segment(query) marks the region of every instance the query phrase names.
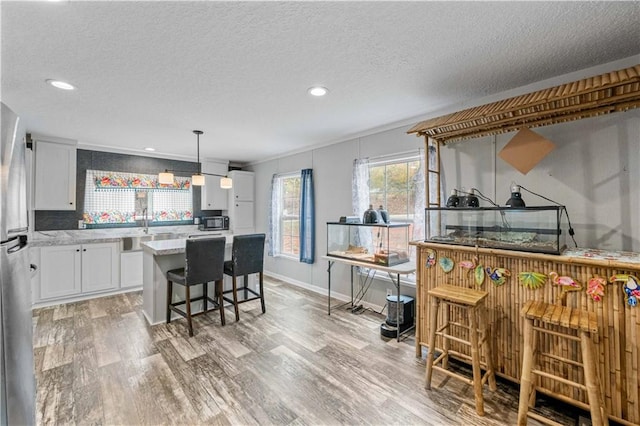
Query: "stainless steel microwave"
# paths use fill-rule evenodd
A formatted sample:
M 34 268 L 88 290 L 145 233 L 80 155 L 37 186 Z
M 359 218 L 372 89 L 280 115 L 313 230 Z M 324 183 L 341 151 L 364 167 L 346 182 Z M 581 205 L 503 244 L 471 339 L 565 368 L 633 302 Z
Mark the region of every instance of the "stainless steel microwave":
M 206 217 L 206 216 L 201 218 L 201 221 L 199 227 L 200 230 L 229 230 L 229 216 L 212 216 Z

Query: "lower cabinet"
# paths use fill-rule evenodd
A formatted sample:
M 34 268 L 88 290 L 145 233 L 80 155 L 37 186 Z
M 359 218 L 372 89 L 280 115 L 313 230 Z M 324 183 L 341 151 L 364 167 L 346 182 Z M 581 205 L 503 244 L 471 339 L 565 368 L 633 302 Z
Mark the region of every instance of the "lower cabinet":
M 40 299 L 58 298 L 78 294 L 81 292 L 81 245 L 66 245 L 64 246 L 49 246 L 40 248 Z
M 132 251 L 121 253 L 120 258 L 121 265 L 120 272 L 120 288 L 141 287 L 143 284 L 143 251 Z
M 40 299 L 53 299 L 119 288 L 119 247 L 117 243 L 97 243 L 95 244 L 49 246 L 40 248 Z

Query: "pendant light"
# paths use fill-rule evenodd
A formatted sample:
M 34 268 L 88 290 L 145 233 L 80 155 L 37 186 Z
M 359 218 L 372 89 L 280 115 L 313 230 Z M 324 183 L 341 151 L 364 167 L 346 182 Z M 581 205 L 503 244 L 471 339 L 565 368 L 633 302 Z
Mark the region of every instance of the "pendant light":
M 220 182 L 220 187 L 223 189 L 232 189 L 232 179 L 225 175 L 210 173 L 203 173 L 201 170 L 201 164 L 199 158 L 200 145 L 199 138 L 203 131 L 199 130 L 193 130 L 193 132 L 197 137 L 197 172 L 191 176 L 191 182 L 193 186 L 205 186 L 205 175 L 216 176 L 221 177 Z M 158 174 L 158 183 L 168 185 L 172 185 L 174 182 L 174 177 L 173 170 L 164 169 L 166 170 Z
M 199 158 L 200 145 L 199 140 L 200 135 L 204 132 L 200 130 L 193 130 L 193 132 L 197 137 L 197 165 L 198 171 L 192 177 L 192 185 L 197 186 L 205 186 L 205 179 L 201 172 L 201 164 Z
M 161 184 L 172 185 L 174 181 L 174 177 L 173 173 L 165 170 L 165 172 L 162 172 L 158 174 L 158 182 Z
M 228 177 L 222 177 L 220 180 L 220 187 L 223 189 L 231 189 L 232 187 L 232 179 Z

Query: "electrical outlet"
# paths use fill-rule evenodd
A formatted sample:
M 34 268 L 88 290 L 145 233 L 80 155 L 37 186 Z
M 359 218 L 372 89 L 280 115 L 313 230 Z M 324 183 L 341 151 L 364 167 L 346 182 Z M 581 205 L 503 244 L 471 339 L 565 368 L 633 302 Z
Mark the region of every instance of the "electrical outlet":
M 392 289 L 388 288 L 386 290 L 386 295 L 389 296 L 393 294 L 393 293 Z

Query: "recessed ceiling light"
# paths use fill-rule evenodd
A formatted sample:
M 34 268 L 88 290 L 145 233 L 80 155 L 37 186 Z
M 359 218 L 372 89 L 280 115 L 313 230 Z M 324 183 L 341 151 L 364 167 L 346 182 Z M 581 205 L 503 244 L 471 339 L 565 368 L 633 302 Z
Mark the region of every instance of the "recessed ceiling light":
M 49 79 L 45 81 L 52 86 L 63 90 L 74 90 L 75 88 L 74 86 L 66 82 L 57 80 Z
M 147 147 L 143 149 L 146 151 L 152 152 L 156 150 L 156 149 L 151 147 Z
M 324 87 L 319 86 L 315 86 L 308 89 L 308 93 L 314 96 L 320 97 L 325 95 L 328 93 L 328 89 Z

